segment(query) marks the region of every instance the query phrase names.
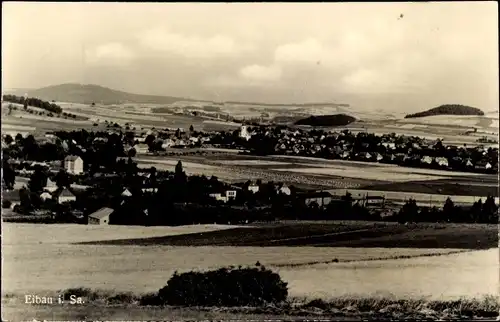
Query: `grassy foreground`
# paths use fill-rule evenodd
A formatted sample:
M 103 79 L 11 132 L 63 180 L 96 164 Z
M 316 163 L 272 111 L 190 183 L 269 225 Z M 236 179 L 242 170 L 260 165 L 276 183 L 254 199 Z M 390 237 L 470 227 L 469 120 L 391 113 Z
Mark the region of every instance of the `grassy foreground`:
M 209 319 L 264 319 L 277 318 L 291 320 L 300 320 L 306 318 L 333 318 L 337 320 L 356 320 L 361 318 L 376 319 L 472 319 L 493 320 L 499 315 L 500 307 L 499 297 L 491 296 L 480 299 L 462 299 L 446 301 L 437 301 L 421 299 L 363 298 L 339 298 L 326 301 L 319 299 L 308 301 L 304 299 L 290 299 L 279 305 L 273 305 L 257 307 L 196 307 L 158 306 L 144 305 L 143 299 L 149 295 L 136 295 L 129 293 L 116 293 L 108 291 L 79 288 L 60 292 L 59 294 L 79 293 L 86 303 L 80 304 L 59 304 L 45 305 L 25 304 L 23 296 L 12 294 L 5 294 L 2 298 L 2 321 L 9 321 L 30 320 L 34 319 L 43 320 L 73 320 L 106 319 L 111 320 L 178 319 L 204 320 Z M 58 295 L 52 294 L 55 300 Z

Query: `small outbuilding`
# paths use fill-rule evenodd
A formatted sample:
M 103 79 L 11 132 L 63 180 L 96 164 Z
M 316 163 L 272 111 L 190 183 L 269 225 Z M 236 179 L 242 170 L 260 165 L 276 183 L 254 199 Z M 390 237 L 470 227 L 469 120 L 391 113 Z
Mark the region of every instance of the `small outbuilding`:
M 111 208 L 104 207 L 93 213 L 88 216 L 88 224 L 91 225 L 109 225 L 109 223 L 110 215 L 115 211 Z

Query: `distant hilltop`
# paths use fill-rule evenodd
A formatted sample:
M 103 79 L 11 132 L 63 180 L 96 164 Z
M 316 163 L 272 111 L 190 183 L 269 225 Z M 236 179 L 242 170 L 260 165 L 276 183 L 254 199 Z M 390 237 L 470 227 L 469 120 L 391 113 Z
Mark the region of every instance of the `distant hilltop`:
M 421 112 L 406 115 L 405 118 L 414 118 L 430 116 L 441 115 L 474 115 L 483 116 L 484 112 L 478 108 L 457 104 L 446 104 L 448 105 L 443 105 Z
M 267 107 L 347 107 L 351 106 L 349 104 L 335 103 L 326 103 L 328 102 L 320 103 L 266 103 L 248 102 L 232 101 L 223 102 L 226 103 L 224 104 L 245 105 L 255 105 Z
M 286 104 L 278 103 L 274 104 L 266 103 L 229 101 L 225 102 L 218 102 L 188 98 L 169 96 L 154 95 L 136 94 L 112 89 L 98 85 L 90 84 L 83 84 L 70 83 L 50 86 L 37 89 L 24 89 L 6 90 L 4 94 L 13 94 L 19 96 L 24 96 L 26 92 L 31 97 L 35 97 L 43 100 L 74 103 L 90 104 L 94 103 L 107 105 L 132 103 L 130 104 L 172 104 L 178 102 L 200 102 L 218 105 L 251 105 L 267 107 L 349 107 L 349 104 L 324 103 L 296 103 Z
M 184 98 L 167 96 L 147 95 L 129 93 L 112 89 L 97 85 L 67 84 L 60 84 L 27 91 L 30 97 L 35 97 L 43 100 L 65 102 L 73 103 L 92 104 L 92 103 L 109 105 L 114 104 L 134 103 L 155 104 L 171 104 L 180 101 L 195 101 L 190 99 Z M 12 94 L 21 95 L 25 95 L 26 89 L 21 92 Z
M 344 126 L 356 121 L 356 118 L 345 114 L 336 114 L 334 115 L 329 115 L 311 116 L 307 118 L 302 119 L 295 122 L 295 125 L 299 125 L 320 126 L 322 127 L 327 126 Z

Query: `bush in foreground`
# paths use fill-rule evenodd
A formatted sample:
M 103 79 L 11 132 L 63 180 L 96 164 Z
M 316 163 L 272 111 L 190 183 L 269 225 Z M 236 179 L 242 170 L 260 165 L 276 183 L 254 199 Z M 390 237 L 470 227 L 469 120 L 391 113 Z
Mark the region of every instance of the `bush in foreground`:
M 3 200 L 2 203 L 2 208 L 6 209 L 11 207 L 12 204 L 10 200 Z
M 204 272 L 188 272 L 180 274 L 175 273 L 168 282 L 166 286 L 159 290 L 158 296 L 161 303 L 170 305 L 193 306 L 259 306 L 265 304 L 277 304 L 286 300 L 288 294 L 287 283 L 283 282 L 278 274 L 262 267 L 259 268 L 237 268 L 239 269 L 225 268 Z

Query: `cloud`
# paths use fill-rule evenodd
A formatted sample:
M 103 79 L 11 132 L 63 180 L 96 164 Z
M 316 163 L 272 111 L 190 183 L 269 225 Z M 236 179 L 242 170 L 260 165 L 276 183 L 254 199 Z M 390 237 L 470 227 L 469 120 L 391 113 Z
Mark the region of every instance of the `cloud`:
M 125 65 L 130 63 L 135 57 L 135 55 L 133 51 L 124 45 L 120 43 L 107 43 L 85 51 L 85 59 L 86 63 L 93 65 Z
M 296 43 L 292 43 L 283 45 L 276 48 L 274 56 L 274 60 L 279 63 L 292 63 L 297 62 L 308 63 L 320 61 L 326 57 L 325 49 L 322 45 L 318 40 L 310 38 L 300 42 Z
M 144 47 L 158 51 L 171 53 L 190 58 L 209 58 L 231 56 L 247 50 L 251 49 L 251 46 L 238 44 L 231 38 L 226 36 L 220 35 L 204 38 L 197 36 L 192 36 L 171 32 L 164 28 L 155 28 L 147 31 L 139 36 L 140 42 Z
M 275 81 L 280 79 L 282 74 L 280 67 L 276 66 L 264 66 L 255 64 L 251 65 L 245 67 L 241 69 L 239 74 L 243 78 L 248 80 L 259 81 L 265 81 L 263 82 L 271 81 Z

